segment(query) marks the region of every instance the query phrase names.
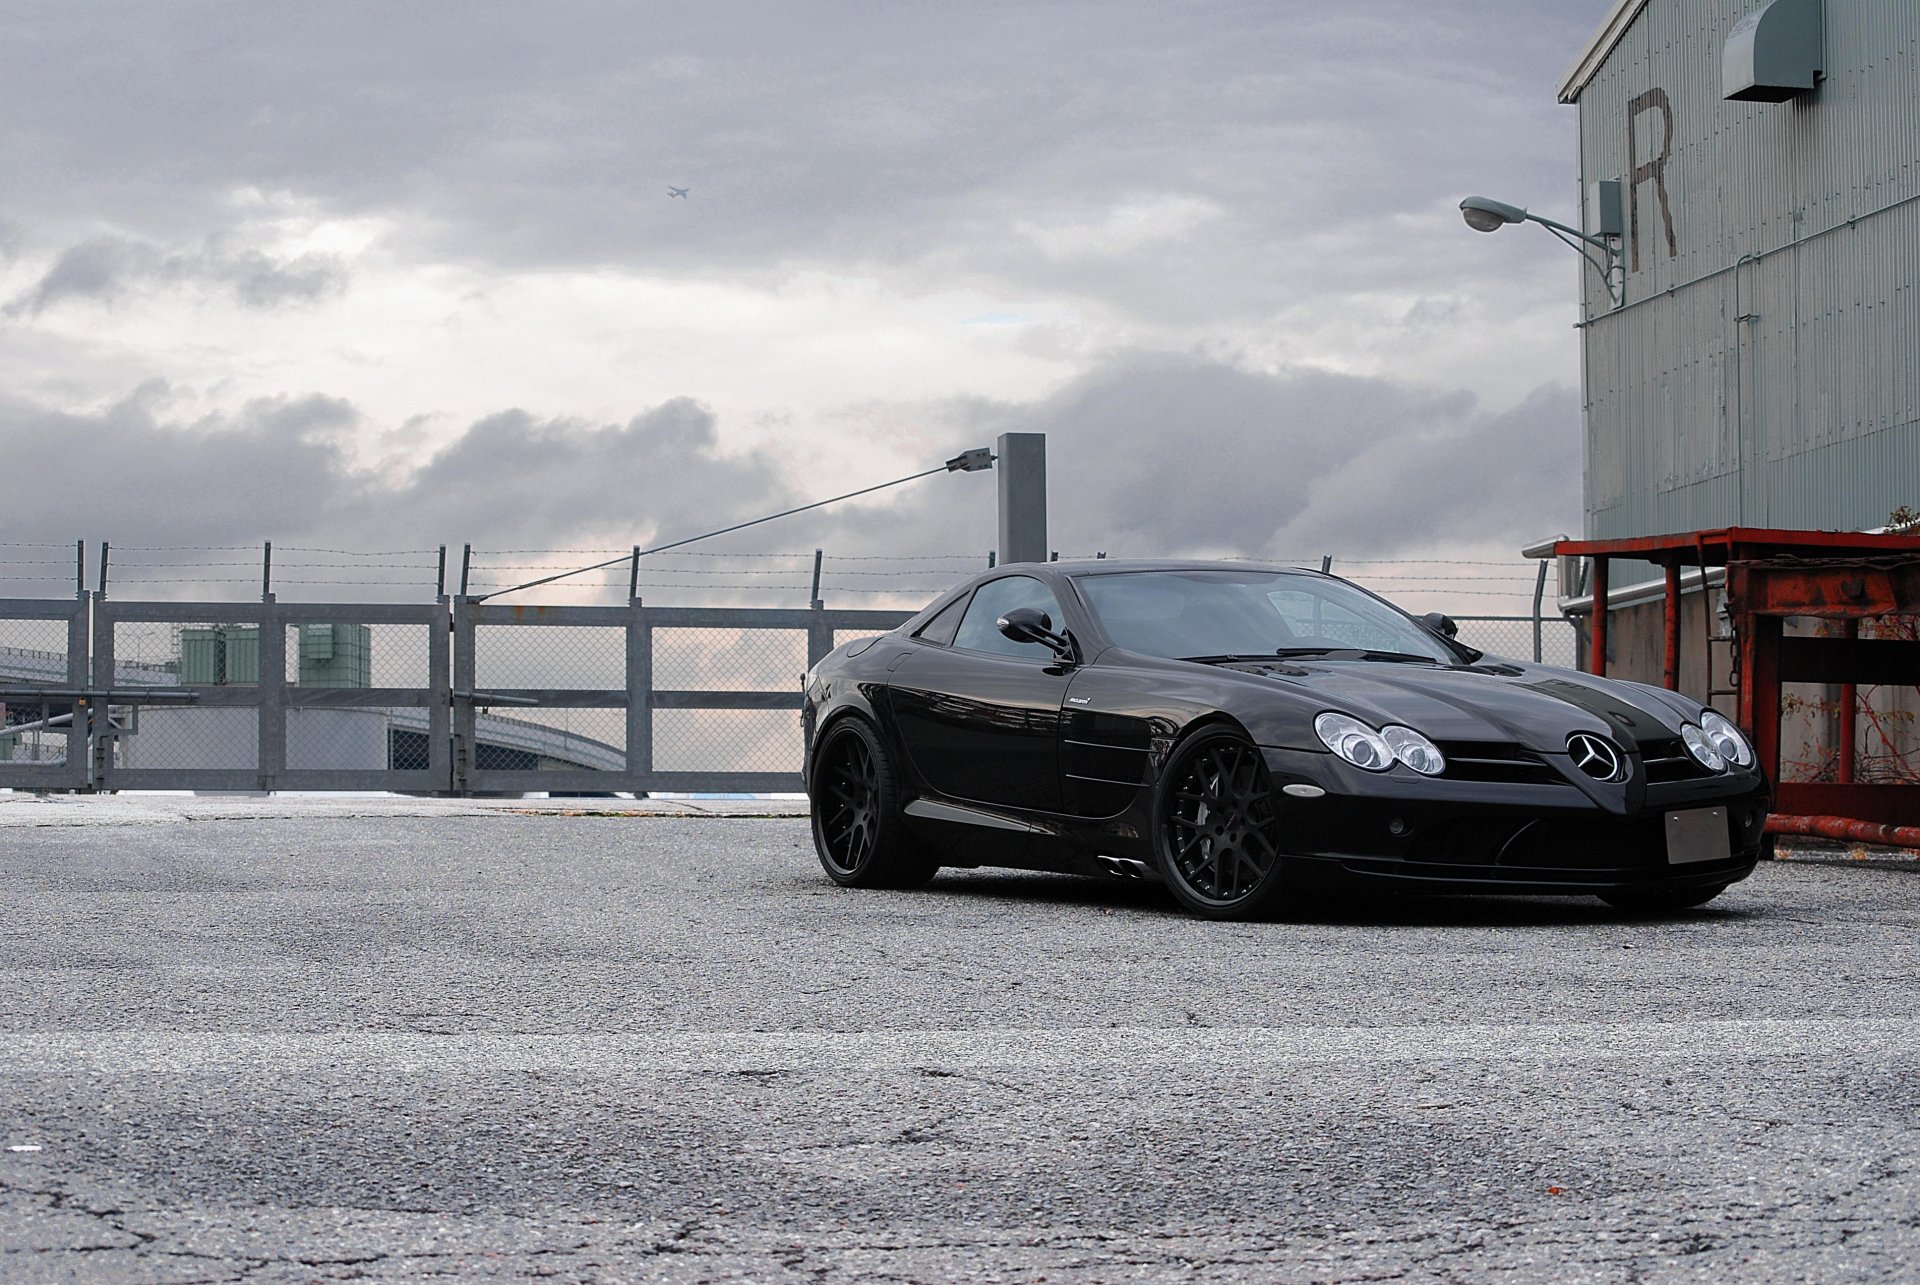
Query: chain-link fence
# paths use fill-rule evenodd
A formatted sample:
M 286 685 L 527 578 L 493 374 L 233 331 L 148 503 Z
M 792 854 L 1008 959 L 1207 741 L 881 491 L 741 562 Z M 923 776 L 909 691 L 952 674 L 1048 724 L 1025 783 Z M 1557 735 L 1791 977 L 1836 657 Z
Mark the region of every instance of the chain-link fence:
M 19 572 L 66 572 L 83 586 L 93 565 L 115 596 L 83 590 L 75 600 L 22 600 L 0 618 L 0 787 L 63 781 L 103 788 L 369 788 L 497 792 L 756 791 L 797 789 L 800 752 L 798 690 L 802 672 L 837 645 L 881 632 L 991 560 L 983 556 L 837 557 L 817 551 L 780 554 L 671 553 L 622 559 L 593 573 L 487 600 L 495 591 L 582 565 L 596 550 L 390 550 L 370 553 L 321 548 L 121 548 L 93 563 L 86 546 L 19 546 Z M 1463 640 L 1498 656 L 1533 657 L 1568 665 L 1575 659 L 1572 624 L 1518 614 L 1455 614 Z M 1455 568 L 1401 562 L 1370 569 L 1417 599 L 1511 596 L 1538 582 L 1512 565 Z M 876 603 L 875 610 L 824 607 L 850 596 Z M 74 727 L 75 696 L 92 693 L 94 704 Z M 360 601 L 305 601 L 348 587 Z
M 85 734 L 75 729 L 73 690 L 85 672 L 84 602 L 40 604 L 25 602 L 0 603 L 0 774 L 52 785 L 76 780 L 84 758 Z
M 1453 618 L 1459 627 L 1458 640 L 1491 655 L 1516 660 L 1538 660 L 1542 663 L 1571 668 L 1576 666 L 1577 628 L 1572 622 L 1558 616 L 1541 620 L 1526 616 L 1462 616 Z

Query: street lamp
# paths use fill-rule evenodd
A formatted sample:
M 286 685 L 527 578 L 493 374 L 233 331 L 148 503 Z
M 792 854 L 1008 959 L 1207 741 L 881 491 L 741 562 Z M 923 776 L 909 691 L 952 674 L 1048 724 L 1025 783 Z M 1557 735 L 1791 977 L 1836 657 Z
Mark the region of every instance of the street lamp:
M 1624 301 L 1625 270 L 1621 258 L 1617 232 L 1597 236 L 1507 203 L 1480 196 L 1469 196 L 1459 203 L 1466 224 L 1477 232 L 1492 233 L 1505 226 L 1529 221 L 1540 224 L 1556 237 L 1576 250 L 1600 275 L 1612 304 L 1618 308 Z M 1592 252 L 1599 250 L 1599 258 Z

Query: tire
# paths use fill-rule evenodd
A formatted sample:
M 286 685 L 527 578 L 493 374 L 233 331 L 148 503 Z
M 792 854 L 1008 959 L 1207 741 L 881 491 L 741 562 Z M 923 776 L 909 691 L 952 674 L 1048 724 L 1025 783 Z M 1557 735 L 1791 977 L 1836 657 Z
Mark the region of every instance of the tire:
M 1201 917 L 1225 921 L 1272 915 L 1281 900 L 1285 882 L 1270 778 L 1261 752 L 1242 735 L 1225 727 L 1202 729 L 1177 746 L 1157 787 L 1154 814 L 1155 848 L 1164 882 L 1184 908 Z
M 939 865 L 909 850 L 910 839 L 900 812 L 897 779 L 891 760 L 878 735 L 862 719 L 847 717 L 829 727 L 817 753 L 809 780 L 811 826 L 817 854 L 828 877 L 841 886 L 859 888 L 902 888 L 922 886 L 936 874 Z
M 1726 884 L 1702 888 L 1670 889 L 1628 889 L 1600 893 L 1598 898 L 1610 906 L 1626 912 L 1638 914 L 1672 914 L 1696 908 L 1706 904 L 1725 891 Z

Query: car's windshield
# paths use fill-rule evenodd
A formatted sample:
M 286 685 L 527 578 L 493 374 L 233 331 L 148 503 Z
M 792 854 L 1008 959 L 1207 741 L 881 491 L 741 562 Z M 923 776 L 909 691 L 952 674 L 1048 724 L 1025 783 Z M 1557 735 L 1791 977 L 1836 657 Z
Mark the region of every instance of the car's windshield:
M 1130 571 L 1082 576 L 1077 583 L 1114 643 L 1129 650 L 1169 658 L 1252 657 L 1360 652 L 1453 663 L 1461 659 L 1440 640 L 1400 612 L 1343 582 L 1313 575 L 1250 569 Z

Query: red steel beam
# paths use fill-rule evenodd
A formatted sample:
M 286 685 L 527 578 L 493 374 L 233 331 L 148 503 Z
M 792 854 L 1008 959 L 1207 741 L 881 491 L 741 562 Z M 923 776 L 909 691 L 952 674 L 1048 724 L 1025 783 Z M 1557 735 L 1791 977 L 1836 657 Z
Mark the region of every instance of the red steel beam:
M 1738 527 L 1637 537 L 1567 540 L 1556 543 L 1555 556 L 1620 556 L 1662 562 L 1704 550 L 1711 565 L 1720 565 L 1735 555 L 1748 557 L 1801 553 L 1828 555 L 1837 550 L 1868 556 L 1920 551 L 1920 535 Z
M 1857 686 L 1851 682 L 1841 686 L 1841 705 L 1839 715 L 1837 781 L 1842 784 L 1853 784 L 1856 767 L 1855 758 L 1857 734 Z M 1849 619 L 1844 622 L 1844 638 L 1851 643 L 1857 643 L 1859 636 L 1859 620 Z
M 1775 814 L 1768 817 L 1765 826 L 1766 833 L 1817 837 L 1843 841 L 1912 848 L 1920 848 L 1920 826 L 1882 824 L 1835 816 L 1808 816 Z
M 1739 693 L 1738 697 L 1739 721 L 1752 735 L 1757 760 L 1770 779 L 1779 780 L 1780 750 L 1780 707 L 1779 646 L 1782 636 L 1782 622 L 1778 617 L 1744 616 L 1738 633 Z
M 1664 615 L 1665 635 L 1663 684 L 1667 690 L 1679 691 L 1680 635 L 1680 565 L 1676 562 L 1665 566 L 1665 580 Z
M 1604 676 L 1606 672 L 1607 621 L 1608 617 L 1608 557 L 1601 556 L 1593 558 L 1592 583 L 1592 615 L 1590 672 L 1598 676 Z

